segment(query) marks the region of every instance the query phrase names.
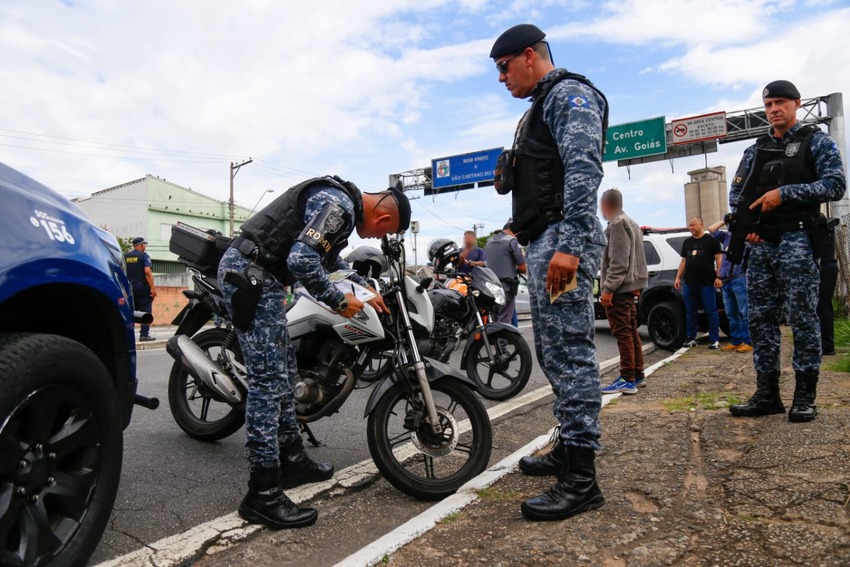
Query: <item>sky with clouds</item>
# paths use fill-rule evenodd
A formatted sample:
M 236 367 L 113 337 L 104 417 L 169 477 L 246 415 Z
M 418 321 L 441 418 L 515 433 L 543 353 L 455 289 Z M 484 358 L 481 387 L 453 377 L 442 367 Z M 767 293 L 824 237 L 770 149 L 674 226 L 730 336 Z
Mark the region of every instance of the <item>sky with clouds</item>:
M 0 0 L 0 160 L 72 198 L 151 174 L 226 200 L 230 162 L 253 158 L 236 176 L 236 200 L 250 209 L 269 187 L 280 191 L 307 177 L 330 173 L 355 181 L 364 191 L 385 189 L 389 174 L 430 165 L 431 158 L 508 145 L 527 102 L 513 99 L 500 83 L 488 53 L 493 41 L 505 28 L 530 21 L 547 32 L 556 64 L 588 76 L 609 96 L 612 125 L 662 115 L 669 120 L 716 110 L 737 110 L 759 106 L 762 86 L 777 77 L 794 81 L 805 97 L 850 91 L 850 51 L 845 42 L 850 23 L 850 2 L 822 0 L 625 0 L 606 2 L 583 0 L 317 0 L 310 2 L 197 0 L 129 2 L 118 0 Z M 688 171 L 705 166 L 705 156 L 625 168 L 607 162 L 601 188 L 618 187 L 624 192 L 627 211 L 642 224 L 677 226 L 684 224 L 683 187 Z M 486 188 L 413 200 L 414 219 L 421 221 L 420 250 L 434 237 L 455 236 L 478 223 L 488 232 L 500 227 L 511 213 L 509 200 Z M 708 165 L 735 168 L 746 143 L 733 143 L 708 156 Z

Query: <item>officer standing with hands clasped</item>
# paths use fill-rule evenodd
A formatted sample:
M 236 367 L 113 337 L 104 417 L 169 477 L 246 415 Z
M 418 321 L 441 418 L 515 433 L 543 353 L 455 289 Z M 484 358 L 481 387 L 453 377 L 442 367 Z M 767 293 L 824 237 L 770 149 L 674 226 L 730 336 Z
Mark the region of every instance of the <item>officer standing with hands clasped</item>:
M 530 299 L 537 357 L 556 395 L 554 413 L 559 422 L 558 441 L 551 452 L 540 458 L 525 457 L 519 466 L 526 475 L 557 476 L 558 482 L 543 494 L 522 503 L 522 513 L 531 520 L 559 520 L 603 506 L 604 499 L 596 481 L 595 454 L 599 446 L 601 400 L 599 370 L 594 342 L 593 289 L 606 239 L 596 214 L 597 191 L 603 175 L 602 154 L 609 107 L 603 94 L 584 77 L 554 66 L 544 32 L 532 25 L 522 24 L 505 31 L 495 42 L 490 55 L 495 61 L 500 80 L 515 98 L 531 99 L 531 106 L 520 121 L 512 149 L 502 154 L 498 160 L 495 184 L 500 195 L 512 191 L 513 219 L 511 228 L 521 244 L 526 245 Z
M 157 294 L 152 271 L 152 262 L 146 251 L 147 243 L 143 237 L 137 237 L 132 240 L 133 250 L 124 254 L 127 275 L 132 287 L 135 310 L 147 313 L 152 313 L 152 303 Z M 140 342 L 147 342 L 156 340 L 150 336 L 150 325 L 141 324 L 140 329 Z
M 287 330 L 283 287 L 298 281 L 317 299 L 334 308 L 340 315 L 351 318 L 363 308 L 363 303 L 351 295 L 345 295 L 330 282 L 329 272 L 349 267 L 338 256 L 347 244 L 347 238 L 355 229 L 361 238 L 376 238 L 407 230 L 410 219 L 410 205 L 401 189 L 391 189 L 382 193 L 361 193 L 354 184 L 335 177 L 322 177 L 308 180 L 290 189 L 247 221 L 223 258 L 218 273 L 223 295 L 237 332 L 247 370 L 249 389 L 246 404 L 247 449 L 250 468 L 249 490 L 239 509 L 239 514 L 250 523 L 260 523 L 276 529 L 308 526 L 315 522 L 317 513 L 313 508 L 299 508 L 284 494 L 283 489 L 330 478 L 334 473 L 333 465 L 314 463 L 305 452 L 295 412 L 293 389 L 297 368 L 294 350 Z M 388 311 L 381 297 L 373 288 L 377 297 L 370 302 L 379 313 Z M 350 279 L 368 287 L 368 283 L 354 274 Z
M 760 210 L 758 232 L 746 236 L 751 245 L 747 273 L 747 292 L 749 304 L 749 327 L 754 349 L 754 364 L 757 375 L 757 390 L 746 403 L 729 406 L 734 416 L 754 417 L 785 412 L 779 389 L 780 367 L 780 318 L 783 302 L 787 307 L 793 332 L 794 350 L 792 363 L 795 373 L 795 391 L 788 419 L 793 422 L 810 422 L 817 414 L 815 399 L 821 359 L 821 336 L 816 308 L 819 295 L 819 275 L 816 263 L 826 236 L 826 222 L 819 213 L 820 203 L 838 200 L 844 195 L 846 184 L 842 162 L 837 144 L 814 125 L 802 126 L 795 116 L 801 105 L 799 91 L 791 82 L 780 80 L 767 84 L 762 94 L 766 116 L 771 125 L 770 131 L 757 139 L 755 144 L 746 150 L 731 186 L 729 201 L 734 213 L 740 202 L 750 196 L 756 197 L 749 209 Z M 756 164 L 763 164 L 761 171 L 752 171 Z M 750 183 L 749 176 L 755 176 L 756 183 Z

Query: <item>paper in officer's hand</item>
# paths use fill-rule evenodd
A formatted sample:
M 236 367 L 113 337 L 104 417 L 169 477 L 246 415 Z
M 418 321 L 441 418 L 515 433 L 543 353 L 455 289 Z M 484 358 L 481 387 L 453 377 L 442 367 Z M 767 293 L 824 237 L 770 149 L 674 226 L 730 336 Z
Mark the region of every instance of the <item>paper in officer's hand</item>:
M 549 289 L 550 304 L 554 304 L 554 303 L 559 297 L 565 293 L 576 289 L 578 285 L 576 276 L 574 275 L 572 279 L 563 287 L 559 290 L 552 288 Z

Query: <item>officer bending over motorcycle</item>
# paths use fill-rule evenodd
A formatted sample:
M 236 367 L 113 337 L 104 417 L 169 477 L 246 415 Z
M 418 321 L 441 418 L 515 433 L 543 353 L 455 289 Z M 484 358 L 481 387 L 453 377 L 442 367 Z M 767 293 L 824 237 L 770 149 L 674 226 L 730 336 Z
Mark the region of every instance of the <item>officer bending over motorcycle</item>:
M 334 308 L 341 316 L 352 317 L 363 308 L 363 303 L 350 294 L 345 295 L 331 283 L 328 273 L 349 267 L 338 255 L 347 246 L 347 238 L 355 229 L 361 238 L 378 238 L 408 229 L 410 217 L 409 201 L 399 188 L 380 193 L 361 193 L 354 184 L 335 177 L 322 177 L 308 180 L 291 188 L 247 221 L 222 260 L 218 273 L 224 299 L 237 332 L 247 372 L 249 387 L 246 403 L 247 452 L 250 465 L 249 490 L 238 510 L 245 520 L 278 529 L 310 526 L 317 520 L 317 510 L 297 506 L 284 493 L 284 489 L 329 479 L 335 470 L 332 465 L 311 461 L 304 448 L 296 416 L 293 391 L 297 369 L 294 349 L 288 334 L 284 301 L 284 286 L 298 281 L 317 299 Z M 388 309 L 379 294 L 374 289 L 377 297 L 370 302 L 379 313 Z M 368 287 L 368 283 L 355 274 L 353 280 Z

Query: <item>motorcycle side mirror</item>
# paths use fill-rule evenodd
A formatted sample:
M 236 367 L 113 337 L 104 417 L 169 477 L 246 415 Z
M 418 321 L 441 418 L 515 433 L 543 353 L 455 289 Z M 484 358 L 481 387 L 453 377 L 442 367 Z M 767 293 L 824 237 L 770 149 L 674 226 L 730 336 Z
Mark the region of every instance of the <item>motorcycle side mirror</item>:
M 433 277 L 427 277 L 422 279 L 419 284 L 416 288 L 417 293 L 422 293 L 430 287 L 433 282 Z

